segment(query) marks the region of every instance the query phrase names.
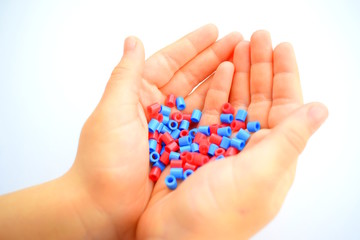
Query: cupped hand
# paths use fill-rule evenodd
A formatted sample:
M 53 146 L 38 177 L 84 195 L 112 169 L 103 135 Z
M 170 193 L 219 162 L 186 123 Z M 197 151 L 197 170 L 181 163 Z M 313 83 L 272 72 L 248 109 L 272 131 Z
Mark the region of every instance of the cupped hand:
M 154 185 L 148 177 L 149 169 L 149 158 L 147 125 L 145 108 L 155 102 L 164 102 L 165 96 L 171 93 L 184 97 L 188 103 L 188 95 L 197 84 L 211 75 L 216 69 L 220 63 L 231 58 L 235 47 L 242 38 L 239 33 L 232 33 L 217 41 L 217 28 L 212 25 L 206 25 L 158 52 L 145 61 L 144 50 L 141 42 L 134 37 L 127 38 L 124 45 L 124 54 L 120 62 L 113 72 L 107 85 L 102 99 L 83 127 L 81 134 L 75 163 L 66 176 L 72 184 L 77 183 L 78 187 L 74 187 L 80 196 L 75 200 L 73 204 L 88 237 L 106 239 L 117 238 L 126 239 L 135 237 L 138 222 L 150 199 Z M 204 101 L 204 95 L 199 96 L 191 101 L 198 104 Z
M 150 238 L 163 239 L 247 239 L 269 222 L 278 212 L 293 181 L 298 157 L 304 148 L 308 139 L 320 126 L 327 116 L 327 109 L 320 103 L 303 104 L 300 81 L 293 47 L 288 43 L 281 43 L 273 50 L 269 33 L 261 30 L 253 34 L 250 42 L 243 41 L 238 44 L 234 52 L 233 63 L 227 62 L 221 64 L 212 79 L 203 83 L 189 99 L 207 95 L 204 103 L 196 101 L 190 106 L 203 109 L 203 115 L 200 125 L 211 124 L 219 121 L 220 110 L 223 103 L 229 102 L 237 109 L 248 109 L 248 121 L 260 121 L 262 129 L 252 135 L 244 150 L 237 155 L 209 163 L 203 166 L 182 183 L 175 191 L 169 191 L 164 184 L 164 178 L 169 172 L 169 168 L 162 174 L 152 193 L 150 201 L 137 227 L 137 234 L 140 239 Z

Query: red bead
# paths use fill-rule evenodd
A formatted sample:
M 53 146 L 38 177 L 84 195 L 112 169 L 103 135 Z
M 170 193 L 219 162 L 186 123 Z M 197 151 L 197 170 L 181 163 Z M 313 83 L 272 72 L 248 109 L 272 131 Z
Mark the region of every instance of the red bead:
M 225 153 L 225 149 L 221 148 L 219 148 L 215 150 L 215 154 L 214 154 L 216 157 L 220 155 L 224 155 Z
M 152 167 L 149 174 L 149 178 L 154 182 L 156 182 L 159 178 L 161 173 L 161 169 L 158 167 Z
M 186 162 L 190 164 L 194 164 L 194 154 L 190 153 L 186 155 L 185 160 Z
M 183 161 L 181 160 L 171 160 L 170 163 L 170 167 L 173 168 L 182 168 L 183 166 Z
M 198 166 L 202 166 L 203 165 L 209 161 L 209 157 L 208 156 L 197 153 L 198 154 L 194 154 L 194 164 Z
M 240 121 L 236 120 L 234 120 L 230 125 L 231 128 L 233 132 L 238 131 L 241 129 L 246 129 L 246 125 L 245 122 Z
M 225 157 L 235 155 L 239 152 L 236 148 L 232 147 L 229 147 L 226 151 L 224 155 Z
M 188 120 L 186 121 L 191 122 L 191 114 L 187 113 L 182 113 L 183 119 L 184 120 Z
M 149 131 L 148 138 L 149 139 L 155 139 L 157 141 L 159 137 L 159 135 L 158 131 L 156 131 L 152 133 L 150 132 Z
M 156 148 L 156 150 L 154 150 L 160 154 L 162 148 L 161 144 L 157 143 Z
M 213 124 L 209 126 L 210 130 L 210 134 L 214 134 L 212 133 L 217 134 L 217 131 L 219 127 L 219 124 Z
M 205 139 L 203 140 L 201 140 L 199 144 L 199 152 L 202 154 L 206 155 L 208 152 L 210 143 Z
M 196 170 L 197 166 L 186 162 L 184 165 L 183 170 L 184 171 L 188 170 L 189 169 L 193 170 L 194 172 Z
M 222 140 L 222 137 L 216 134 L 211 134 L 209 139 L 210 143 L 211 143 L 215 144 L 219 146 Z
M 163 115 L 159 113 L 155 113 L 157 114 L 153 114 L 152 113 L 151 118 L 158 120 L 160 122 L 164 121 L 163 120 Z
M 159 113 L 160 109 L 161 109 L 161 105 L 159 103 L 155 103 L 147 107 L 147 112 L 148 110 L 149 115 L 153 115 Z
M 169 152 L 165 151 L 164 151 L 160 157 L 160 160 L 158 160 L 164 164 L 164 165 L 168 165 L 169 163 Z
M 180 155 L 180 159 L 182 160 L 186 160 L 187 153 L 188 154 L 190 153 L 188 152 L 182 152 Z
M 208 162 L 211 162 L 216 160 L 216 156 L 214 156 L 210 158 Z
M 234 114 L 235 112 L 235 110 L 230 103 L 226 103 L 222 105 L 222 113 L 229 114 Z
M 189 130 L 182 130 L 180 133 L 180 137 L 182 137 L 187 136 L 189 132 L 187 131 Z
M 165 151 L 167 152 L 171 152 L 171 151 L 175 152 L 179 150 L 179 145 L 174 141 L 170 143 L 165 146 Z
M 159 133 L 157 140 L 157 142 L 161 144 L 162 140 L 161 139 L 163 134 L 161 133 Z
M 207 137 L 206 135 L 200 132 L 197 132 L 195 135 L 193 142 L 199 144 L 201 141 L 202 140 L 206 139 Z
M 172 142 L 174 141 L 174 140 L 170 133 L 168 132 L 164 132 L 164 134 L 162 134 L 161 139 L 163 143 L 164 141 L 165 145 L 167 145 Z
M 170 94 L 166 97 L 165 104 L 165 105 L 171 108 L 175 106 L 176 100 L 176 96 L 174 94 Z
M 171 114 L 171 119 L 174 120 L 179 123 L 183 120 L 183 116 L 181 112 L 173 112 L 175 113 Z

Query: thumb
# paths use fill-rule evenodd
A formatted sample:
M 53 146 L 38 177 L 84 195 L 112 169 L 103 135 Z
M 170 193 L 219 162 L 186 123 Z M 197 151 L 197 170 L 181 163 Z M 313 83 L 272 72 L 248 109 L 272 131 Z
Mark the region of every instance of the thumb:
M 310 103 L 303 106 L 294 112 L 282 122 L 274 128 L 272 130 L 261 143 L 260 149 L 262 149 L 262 153 L 266 154 L 263 159 L 269 160 L 271 161 L 263 164 L 267 165 L 271 165 L 271 169 L 275 170 L 286 169 L 293 164 L 304 149 L 308 140 L 313 134 L 322 124 L 326 119 L 328 115 L 328 110 L 322 103 Z
M 139 102 L 138 98 L 139 92 L 140 83 L 142 76 L 144 65 L 144 60 L 145 56 L 144 49 L 143 45 L 140 40 L 132 36 L 125 39 L 124 45 L 124 49 L 122 58 L 118 65 L 114 69 L 106 87 L 102 100 L 111 104 L 116 106 L 117 104 L 122 105 L 129 104 L 133 105 Z

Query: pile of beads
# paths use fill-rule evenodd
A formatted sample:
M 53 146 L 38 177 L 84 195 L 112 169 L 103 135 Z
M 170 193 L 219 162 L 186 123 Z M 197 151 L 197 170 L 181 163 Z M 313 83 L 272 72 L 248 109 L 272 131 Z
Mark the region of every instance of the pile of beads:
M 171 94 L 166 97 L 165 105 L 155 103 L 147 107 L 147 110 L 151 120 L 148 124 L 149 136 L 149 156 L 151 167 L 149 177 L 154 183 L 158 180 L 162 172 L 166 166 L 170 165 L 170 173 L 165 179 L 165 183 L 169 189 L 174 190 L 177 186 L 177 179 L 184 180 L 192 174 L 196 169 L 209 162 L 221 159 L 239 153 L 244 147 L 249 138 L 251 133 L 260 130 L 260 123 L 257 121 L 245 123 L 247 115 L 247 111 L 239 109 L 234 117 L 235 110 L 230 103 L 226 103 L 222 106 L 220 118 L 221 124 L 213 124 L 209 126 L 197 126 L 203 113 L 199 110 L 195 108 L 191 114 L 179 112 L 187 108 L 183 98 Z M 179 111 L 171 113 L 171 108 L 176 106 Z

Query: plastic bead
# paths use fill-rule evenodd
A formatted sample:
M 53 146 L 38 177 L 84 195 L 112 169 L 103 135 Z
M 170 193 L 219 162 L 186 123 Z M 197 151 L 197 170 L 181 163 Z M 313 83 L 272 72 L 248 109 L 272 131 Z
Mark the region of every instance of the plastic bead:
M 165 146 L 163 146 L 160 152 L 160 156 L 161 155 L 165 152 Z
M 159 162 L 160 157 L 159 153 L 155 151 L 151 153 L 150 154 L 150 162 L 153 164 L 157 162 L 158 160 Z
M 165 151 L 160 157 L 159 161 L 163 163 L 164 165 L 168 165 L 170 160 L 169 159 L 169 152 Z
M 193 170 L 194 172 L 196 170 L 197 166 L 193 164 L 191 164 L 187 162 L 186 162 L 183 167 L 184 172 L 185 171 L 189 169 Z
M 209 158 L 208 156 L 201 154 L 198 153 L 194 155 L 194 164 L 198 166 L 201 166 L 208 162 Z
M 171 131 L 172 131 L 178 128 L 178 123 L 176 121 L 172 120 L 171 119 L 168 123 L 168 126 Z
M 157 143 L 157 145 L 155 151 L 160 154 L 161 152 L 162 147 L 161 144 Z
M 176 112 L 171 115 L 171 119 L 172 119 L 179 123 L 183 120 L 183 116 L 180 112 Z
M 181 122 L 179 126 L 179 130 L 188 130 L 190 122 L 189 124 L 189 121 L 185 120 L 184 120 L 182 121 Z
M 245 122 L 240 121 L 236 120 L 234 120 L 230 125 L 231 128 L 233 132 L 239 131 L 241 129 L 245 129 L 246 127 L 246 126 Z
M 193 138 L 193 142 L 194 142 L 199 144 L 201 140 L 202 140 L 206 139 L 206 135 L 200 132 L 197 132 L 195 135 L 194 140 Z
M 172 160 L 170 163 L 170 168 L 182 168 L 183 164 L 183 161 L 181 160 Z
M 174 176 L 176 179 L 182 179 L 183 175 L 183 169 L 181 168 L 170 168 L 170 175 Z
M 165 116 L 169 116 L 171 112 L 171 108 L 164 105 L 161 105 L 160 113 Z
M 188 170 L 184 171 L 183 176 L 184 181 L 186 179 L 192 174 L 193 174 L 194 171 L 190 169 L 186 169 Z
M 170 119 L 169 120 L 169 116 L 163 116 L 163 121 L 161 122 L 165 125 L 167 125 Z
M 175 153 L 178 149 L 179 151 L 179 145 L 174 141 L 170 143 L 165 146 L 165 151 L 168 152 L 174 151 Z
M 215 151 L 214 155 L 217 156 L 219 156 L 225 154 L 225 149 L 221 148 L 217 148 Z
M 166 145 L 174 141 L 173 137 L 169 134 L 171 133 L 165 132 L 166 133 L 162 134 L 161 138 L 162 142 L 164 142 Z
M 151 119 L 148 125 L 149 132 L 153 133 L 154 132 L 156 131 L 159 124 L 160 124 L 158 120 L 154 119 Z
M 181 146 L 190 145 L 192 143 L 191 138 L 190 136 L 185 136 L 180 138 L 179 139 L 179 144 L 180 148 Z
M 188 132 L 189 134 L 188 130 L 182 130 L 180 133 L 180 137 L 183 137 L 188 136 Z M 190 135 L 189 137 L 191 138 Z
M 222 113 L 229 114 L 234 114 L 235 112 L 235 110 L 230 103 L 227 103 L 223 104 L 221 109 L 222 111 Z
M 236 133 L 236 138 L 237 138 L 246 142 L 250 137 L 251 136 L 250 133 L 242 129 L 241 128 L 237 134 Z
M 186 156 L 191 153 L 189 152 L 182 152 L 180 155 L 180 159 L 184 161 L 186 160 Z
M 221 140 L 220 146 L 221 148 L 228 149 L 230 147 L 231 139 L 227 137 L 222 137 L 222 142 Z
M 182 116 L 183 116 L 183 120 L 185 120 L 189 122 L 191 122 L 191 114 L 187 113 L 183 113 Z
M 211 143 L 215 144 L 219 146 L 222 140 L 222 137 L 216 134 L 211 134 L 209 139 L 210 143 Z
M 201 126 L 199 127 L 198 128 L 198 132 L 200 132 L 206 135 L 206 136 L 210 136 L 210 130 L 209 126 Z
M 157 141 L 154 139 L 150 139 L 149 142 L 149 152 L 151 153 L 155 151 L 156 151 Z
M 186 155 L 185 158 L 185 162 L 186 162 L 190 164 L 194 164 L 195 162 L 194 163 L 195 157 L 195 155 L 190 153 Z
M 159 178 L 162 171 L 161 170 L 159 167 L 152 167 L 149 174 L 149 178 L 154 182 L 156 182 Z
M 225 157 L 235 155 L 239 152 L 238 151 L 237 149 L 233 147 L 229 147 L 226 151 L 224 155 Z
M 159 136 L 159 135 L 158 131 L 156 131 L 152 133 L 149 132 L 148 137 L 148 139 L 153 139 L 157 140 Z
M 217 134 L 217 129 L 218 131 L 219 125 L 217 124 L 213 124 L 209 126 L 210 130 L 210 134 Z
M 207 154 L 208 153 L 210 144 L 209 143 L 207 140 L 201 140 L 201 142 L 199 144 L 199 152 L 203 154 Z
M 202 112 L 200 110 L 196 109 L 194 109 L 191 116 L 191 121 L 195 123 L 198 123 L 200 121 L 202 114 Z
M 231 146 L 236 148 L 238 150 L 242 150 L 245 146 L 245 141 L 235 138 L 233 139 L 231 139 Z
M 191 152 L 199 152 L 199 145 L 197 143 L 193 143 L 189 146 L 191 147 Z
M 217 156 L 215 160 L 219 160 L 225 158 L 223 155 L 218 155 L 220 156 Z
M 239 109 L 237 112 L 236 116 L 235 117 L 236 120 L 240 121 L 245 122 L 247 115 L 247 111 L 242 109 Z
M 159 113 L 160 109 L 161 109 L 161 105 L 159 103 L 155 103 L 147 107 L 147 112 L 148 110 L 149 115 L 153 115 L 154 114 Z
M 214 144 L 210 144 L 208 151 L 208 153 L 210 156 L 214 156 L 216 148 L 217 150 L 218 148 L 218 146 Z
M 193 141 L 198 130 L 195 128 L 193 129 L 191 129 L 188 134 L 191 138 Z
M 167 187 L 171 190 L 172 190 L 176 189 L 177 185 L 177 183 L 176 178 L 172 175 L 168 175 L 165 179 L 165 183 Z
M 156 131 L 161 132 L 163 127 L 164 127 L 164 124 L 161 122 L 160 122 L 156 130 Z
M 164 134 L 166 132 L 171 133 L 171 131 L 168 127 L 164 125 L 162 129 L 161 128 L 161 133 Z
M 177 109 L 181 111 L 185 109 L 186 107 L 186 105 L 183 97 L 180 96 L 176 98 L 176 105 Z
M 161 169 L 161 173 L 165 168 L 167 166 L 160 161 L 158 161 L 152 165 L 154 166 L 152 167 L 158 167 Z
M 249 132 L 256 132 L 260 130 L 260 122 L 256 121 L 252 121 L 254 122 L 248 122 L 247 124 L 247 128 Z
M 217 132 L 218 135 L 223 136 L 229 137 L 231 134 L 231 128 L 229 127 L 221 127 L 223 128 L 219 128 Z
M 230 124 L 233 120 L 234 119 L 232 114 L 221 114 L 220 116 L 220 120 L 222 123 L 226 123 Z
M 181 154 L 183 152 L 191 152 L 191 146 L 189 145 L 183 145 L 185 146 L 180 146 L 180 150 Z
M 164 121 L 163 120 L 163 115 L 158 113 L 156 114 L 151 115 L 151 118 L 154 119 L 158 120 L 160 122 Z
M 173 130 L 171 133 L 171 137 L 172 135 L 173 139 L 178 139 L 180 135 L 180 130 L 178 129 Z
M 170 160 L 176 159 L 180 159 L 180 154 L 177 152 L 170 152 L 169 157 Z
M 175 106 L 175 104 L 176 98 L 174 94 L 170 94 L 166 97 L 165 104 L 165 105 L 171 108 Z

